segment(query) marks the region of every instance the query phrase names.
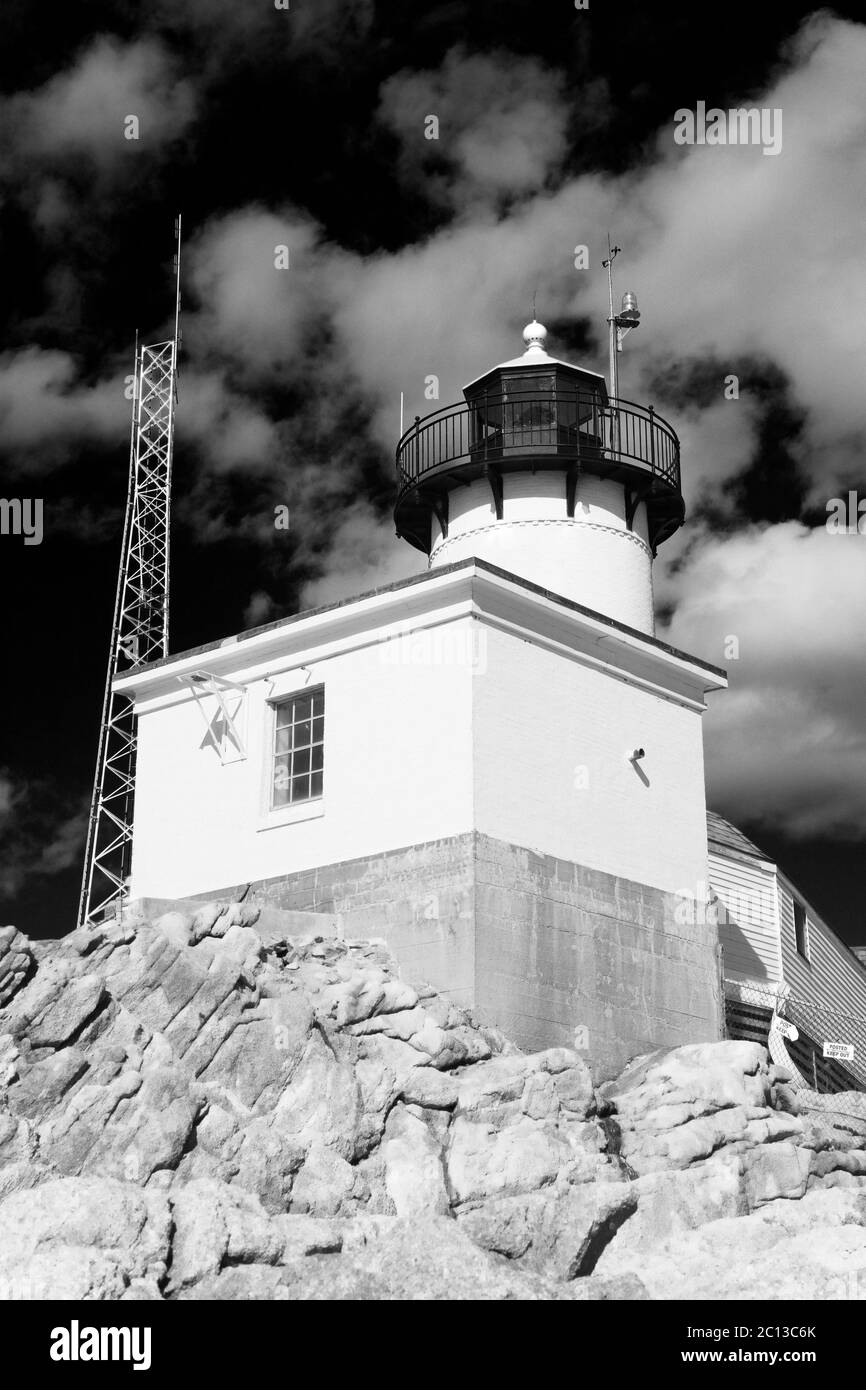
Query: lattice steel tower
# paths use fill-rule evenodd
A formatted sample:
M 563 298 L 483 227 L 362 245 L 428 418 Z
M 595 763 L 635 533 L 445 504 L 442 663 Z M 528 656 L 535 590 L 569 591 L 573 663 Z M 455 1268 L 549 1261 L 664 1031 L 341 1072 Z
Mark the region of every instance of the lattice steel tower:
M 78 918 L 79 928 L 118 914 L 124 900 L 130 868 L 135 771 L 136 735 L 133 700 L 112 688 L 117 674 L 132 671 L 168 653 L 171 474 L 179 339 L 181 218 L 176 219 L 174 336 L 167 341 L 136 347 L 128 493 L 95 775 L 87 837 Z

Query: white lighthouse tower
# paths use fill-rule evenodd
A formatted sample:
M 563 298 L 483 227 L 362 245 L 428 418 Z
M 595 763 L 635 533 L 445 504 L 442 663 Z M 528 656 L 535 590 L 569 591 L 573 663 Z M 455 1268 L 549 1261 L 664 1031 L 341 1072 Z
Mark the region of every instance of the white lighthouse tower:
M 610 397 L 603 376 L 555 359 L 545 350 L 546 328 L 534 320 L 524 329 L 524 354 L 487 372 L 464 387 L 464 401 L 417 420 L 398 445 L 399 493 L 394 516 L 399 534 L 429 555 L 431 568 L 475 556 L 640 631 L 653 634 L 652 560 L 658 547 L 684 521 L 677 438 L 671 427 L 650 408 Z
M 726 685 L 724 672 L 661 641 L 653 628 L 652 563 L 657 548 L 683 521 L 678 439 L 652 409 L 617 397 L 615 342 L 637 319 L 632 296 L 619 316 L 611 310 L 612 390 L 599 373 L 558 360 L 547 351 L 545 329 L 534 320 L 524 332 L 525 351 L 467 384 L 462 401 L 416 421 L 397 444 L 397 533 L 430 558 L 426 573 L 157 662 L 117 680 L 116 689 L 135 700 L 139 749 L 133 853 L 133 894 L 160 901 L 244 894 L 266 908 L 317 913 L 317 929 L 385 937 L 409 980 L 428 981 L 455 1001 L 477 1009 L 527 1049 L 580 1043 L 599 1077 L 615 1074 L 629 1058 L 657 1047 L 718 1037 L 722 1022 L 717 929 L 695 907 L 708 879 L 701 722 L 707 694 Z

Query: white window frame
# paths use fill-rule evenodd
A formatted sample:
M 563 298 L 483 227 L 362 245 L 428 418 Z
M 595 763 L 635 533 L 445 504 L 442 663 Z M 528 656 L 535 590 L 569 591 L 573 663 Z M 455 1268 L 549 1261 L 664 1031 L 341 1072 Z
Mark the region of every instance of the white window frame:
M 301 695 L 306 695 L 325 690 L 324 681 L 308 688 L 303 686 L 281 692 L 268 698 L 265 705 L 264 752 L 262 767 L 261 811 L 258 829 L 263 830 L 303 822 L 321 817 L 325 814 L 324 771 L 323 766 L 323 791 L 320 796 L 279 807 L 273 807 L 273 780 L 278 708 Z

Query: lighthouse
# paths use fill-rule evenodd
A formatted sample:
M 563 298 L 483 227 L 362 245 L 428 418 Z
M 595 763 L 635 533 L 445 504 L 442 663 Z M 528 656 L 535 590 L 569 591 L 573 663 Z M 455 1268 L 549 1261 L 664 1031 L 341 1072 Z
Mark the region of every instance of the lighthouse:
M 708 880 L 702 721 L 708 696 L 726 686 L 725 672 L 660 640 L 653 622 L 653 556 L 684 521 L 677 433 L 654 409 L 619 397 L 614 353 L 638 318 L 633 296 L 625 296 L 622 313 L 610 315 L 612 375 L 561 360 L 548 350 L 545 327 L 532 319 L 519 355 L 474 377 L 458 402 L 415 421 L 397 442 L 395 520 L 398 535 L 429 559 L 421 574 L 174 655 L 117 678 L 114 689 L 135 702 L 138 753 L 132 864 L 132 896 L 161 903 L 243 896 L 272 913 L 306 913 L 313 933 L 384 938 L 408 981 L 428 984 L 502 1029 L 524 1049 L 580 1046 L 598 1078 L 615 1075 L 630 1058 L 658 1047 L 717 1038 L 723 1030 L 718 927 L 697 908 L 685 922 L 682 903 L 696 903 Z
M 652 562 L 658 548 L 684 521 L 677 434 L 652 408 L 610 397 L 603 375 L 559 360 L 546 351 L 547 329 L 535 320 L 523 329 L 524 353 L 482 374 L 463 389 L 463 401 L 416 420 L 399 442 L 397 453 L 398 491 L 394 517 L 398 534 L 428 555 L 431 569 L 474 556 L 645 633 L 654 633 Z

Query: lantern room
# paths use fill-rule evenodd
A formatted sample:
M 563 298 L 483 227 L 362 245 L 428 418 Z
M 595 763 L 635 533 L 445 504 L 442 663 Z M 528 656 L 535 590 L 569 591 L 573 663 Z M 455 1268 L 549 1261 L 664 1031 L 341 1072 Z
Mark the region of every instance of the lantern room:
M 534 320 L 524 331 L 525 353 L 486 372 L 464 387 L 464 401 L 416 419 L 400 440 L 397 451 L 398 494 L 394 517 L 398 534 L 430 556 L 431 567 L 475 555 L 564 596 L 644 630 L 652 631 L 651 561 L 659 545 L 683 523 L 684 511 L 679 472 L 679 444 L 673 429 L 650 408 L 611 398 L 603 375 L 555 359 L 545 351 L 546 329 Z

